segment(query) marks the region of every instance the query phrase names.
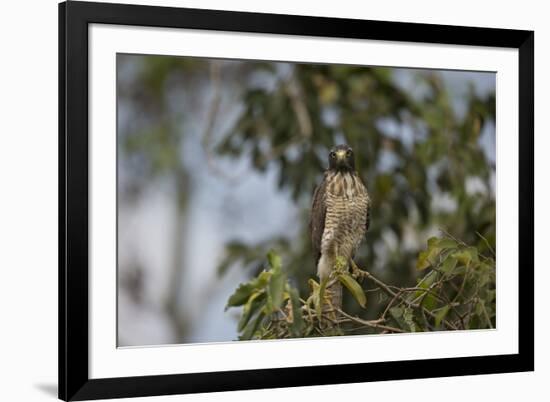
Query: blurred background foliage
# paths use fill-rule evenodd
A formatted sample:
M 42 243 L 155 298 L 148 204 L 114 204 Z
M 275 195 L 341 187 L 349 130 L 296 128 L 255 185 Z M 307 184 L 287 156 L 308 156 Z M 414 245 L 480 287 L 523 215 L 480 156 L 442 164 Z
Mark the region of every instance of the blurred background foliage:
M 441 228 L 483 253 L 495 248 L 495 76 L 491 73 L 420 70 L 399 68 L 204 59 L 186 57 L 119 55 L 117 66 L 119 197 L 119 276 L 122 295 L 133 301 L 151 285 L 151 268 L 135 257 L 135 248 L 125 247 L 121 237 L 132 237 L 132 230 L 125 231 L 121 211 L 137 203 L 145 192 L 160 188 L 173 200 L 169 221 L 171 246 L 167 248 L 165 284 L 159 296 L 148 303 L 157 303 L 152 314 L 163 314 L 173 332 L 165 342 L 189 341 L 189 328 L 200 314 L 185 302 L 185 270 L 204 269 L 185 262 L 189 244 L 190 201 L 194 192 L 205 185 L 204 173 L 239 193 L 239 183 L 249 175 L 273 178 L 276 196 L 261 187 L 241 191 L 243 197 L 254 195 L 255 204 L 245 206 L 249 212 L 277 196 L 290 200 L 289 220 L 277 230 L 259 229 L 261 236 L 226 236 L 216 262 L 217 275 L 209 279 L 221 281 L 233 271 L 240 271 L 239 281 L 259 274 L 265 266 L 267 252 L 273 248 L 282 259 L 285 273 L 300 295 L 309 293 L 308 280 L 316 275 L 307 228 L 311 196 L 326 167 L 328 150 L 337 143 L 348 143 L 354 150 L 358 172 L 366 183 L 372 200 L 371 226 L 357 256 L 358 265 L 396 287 L 414 286 L 418 281 L 417 256 L 431 236 Z M 367 310 L 362 312 L 352 298 L 344 299 L 345 311 L 368 319 L 380 316 L 385 304 L 371 299 Z M 124 332 L 124 314 L 131 315 L 131 308 L 119 303 L 119 330 Z M 256 226 L 270 226 L 270 214 L 256 217 Z M 186 137 L 195 137 L 197 146 L 190 146 Z

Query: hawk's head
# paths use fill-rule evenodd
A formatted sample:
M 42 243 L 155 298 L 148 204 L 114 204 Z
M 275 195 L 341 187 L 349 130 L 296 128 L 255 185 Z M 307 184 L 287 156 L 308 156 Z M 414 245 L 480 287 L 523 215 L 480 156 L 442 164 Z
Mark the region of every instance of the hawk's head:
M 352 148 L 347 145 L 343 144 L 344 145 L 338 145 L 331 149 L 329 156 L 329 169 L 335 171 L 347 172 L 355 170 L 355 163 L 354 156 Z

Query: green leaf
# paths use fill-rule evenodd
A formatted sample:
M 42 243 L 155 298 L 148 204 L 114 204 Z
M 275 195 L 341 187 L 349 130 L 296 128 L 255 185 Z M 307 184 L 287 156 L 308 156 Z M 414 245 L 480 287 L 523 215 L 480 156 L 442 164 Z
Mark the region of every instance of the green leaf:
M 428 289 L 435 281 L 438 275 L 438 271 L 431 271 L 419 281 L 418 286 L 419 287 L 423 289 Z
M 438 250 L 436 249 L 430 249 L 428 250 L 422 251 L 420 252 L 417 260 L 416 267 L 419 270 L 423 270 L 431 266 L 432 264 L 433 258 L 437 256 Z
M 422 296 L 422 305 L 427 308 L 431 309 L 435 307 L 437 300 L 432 294 L 426 294 L 427 292 L 423 290 L 417 290 L 416 292 L 412 293 L 408 296 L 408 300 L 412 301 Z M 417 287 L 428 290 L 431 287 L 438 277 L 439 273 L 436 271 L 431 271 L 419 281 Z
M 452 257 L 456 259 L 462 264 L 466 266 L 468 266 L 471 260 L 471 255 L 465 250 L 461 250 L 463 251 L 459 251 L 453 254 Z
M 413 311 L 411 308 L 407 307 L 403 312 L 403 319 L 408 326 L 409 326 L 411 332 L 417 332 L 417 328 L 415 323 L 414 320 L 414 316 Z
M 311 279 L 307 282 L 310 284 L 312 291 L 313 304 L 314 304 L 316 314 L 318 318 L 321 317 L 322 309 L 320 294 L 320 289 L 321 287 L 315 280 Z
M 286 277 L 283 273 L 279 268 L 273 272 L 273 274 L 270 279 L 268 287 L 268 307 L 271 313 L 277 311 L 280 307 L 283 301 L 285 282 L 286 284 Z
M 479 273 L 478 286 L 481 288 L 486 286 L 487 284 L 496 282 L 495 281 L 495 272 L 494 267 L 491 266 L 485 263 L 480 263 L 479 268 L 480 268 Z
M 424 270 L 432 265 L 437 262 L 437 259 L 441 252 L 446 249 L 454 249 L 458 247 L 457 242 L 451 239 L 447 238 L 440 238 L 432 237 L 427 240 L 428 249 L 420 252 L 417 261 L 416 268 L 419 270 Z
M 479 257 L 477 248 L 471 246 L 466 249 L 470 254 L 471 258 L 471 261 L 475 263 L 479 263 Z
M 239 285 L 235 291 L 230 297 L 225 308 L 240 306 L 246 303 L 251 295 L 258 290 L 264 289 L 268 284 L 270 278 L 272 274 L 264 270 L 258 277 L 254 278 L 250 281 Z
M 448 312 L 451 306 L 447 305 L 443 307 L 435 314 L 435 326 L 438 327 L 439 327 L 443 319 L 444 319 Z
M 478 263 L 479 261 L 477 249 L 474 247 L 468 247 L 460 251 L 455 252 L 452 256 L 452 257 L 457 259 L 460 262 L 466 266 L 469 267 L 472 262 Z
M 270 250 L 267 255 L 268 262 L 271 269 L 275 272 L 280 271 L 282 265 L 281 262 L 281 258 L 275 251 L 271 250 Z
M 282 266 L 280 257 L 274 250 L 270 250 L 267 255 L 268 263 L 270 267 L 271 277 L 269 278 L 268 289 L 267 309 L 269 313 L 273 313 L 279 309 L 283 301 L 284 293 L 284 289 L 286 281 L 286 275 L 282 271 L 281 266 Z
M 391 307 L 389 311 L 393 318 L 397 320 L 401 318 L 403 314 L 403 308 L 399 307 Z
M 429 267 L 430 265 L 429 260 L 428 262 L 429 251 L 425 250 L 427 251 L 422 251 L 420 252 L 417 260 L 416 267 L 419 270 L 423 270 Z
M 367 302 L 366 295 L 362 288 L 359 284 L 352 276 L 347 273 L 343 273 L 338 276 L 339 281 L 348 289 L 356 300 L 360 305 L 361 307 L 365 308 Z
M 292 306 L 292 318 L 293 316 L 292 322 L 290 325 L 290 329 L 292 336 L 297 337 L 301 336 L 303 331 L 304 325 L 301 309 L 301 305 L 298 292 L 295 288 L 288 286 L 288 291 L 290 298 Z
M 437 306 L 438 302 L 438 298 L 431 294 L 432 293 L 428 294 L 422 299 L 422 306 L 431 311 L 432 310 Z
M 451 249 L 456 248 L 458 247 L 458 243 L 456 241 L 449 238 L 441 238 L 440 240 L 439 238 L 436 244 L 438 248 L 443 249 Z
M 457 264 L 457 259 L 452 256 L 448 256 L 443 262 L 440 267 L 440 271 L 446 274 L 452 274 Z
M 254 335 L 261 321 L 265 316 L 260 312 L 262 311 L 258 311 L 254 316 L 255 317 L 251 320 L 250 320 L 241 336 L 240 337 L 241 340 L 251 340 Z
M 439 240 L 437 237 L 432 237 L 428 239 L 427 244 L 429 249 L 436 248 L 438 246 Z
M 495 268 L 494 264 L 490 264 L 485 262 L 481 262 L 479 266 L 481 270 L 482 270 L 488 273 L 493 273 L 495 272 Z
M 432 237 L 427 240 L 428 249 L 420 252 L 417 261 L 416 268 L 419 270 L 423 270 L 429 267 L 433 264 L 441 250 L 438 246 L 439 239 L 435 237 Z
M 249 321 L 251 316 L 261 309 L 265 303 L 265 292 L 256 292 L 249 298 L 247 302 L 244 306 L 241 318 L 238 324 L 238 331 L 240 332 L 245 328 Z

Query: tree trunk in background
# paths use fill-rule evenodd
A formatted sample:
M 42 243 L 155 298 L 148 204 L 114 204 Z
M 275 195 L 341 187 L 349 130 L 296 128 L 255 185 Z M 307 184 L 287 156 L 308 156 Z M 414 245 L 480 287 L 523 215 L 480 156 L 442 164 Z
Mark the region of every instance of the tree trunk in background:
M 174 230 L 173 257 L 169 283 L 165 305 L 166 311 L 172 322 L 175 333 L 175 342 L 181 342 L 184 340 L 188 330 L 188 317 L 181 300 L 182 284 L 184 268 L 185 223 L 188 203 L 189 177 L 179 164 L 175 177 L 176 205 L 176 221 Z

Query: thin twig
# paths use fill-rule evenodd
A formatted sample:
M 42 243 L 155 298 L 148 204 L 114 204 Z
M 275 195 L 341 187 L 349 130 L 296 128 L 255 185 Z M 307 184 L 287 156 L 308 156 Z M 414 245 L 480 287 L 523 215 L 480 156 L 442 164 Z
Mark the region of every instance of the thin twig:
M 383 319 L 387 318 L 386 317 L 386 315 L 400 295 L 401 295 L 402 292 L 400 290 L 391 300 L 389 304 L 386 307 L 381 317 Z
M 494 250 L 489 243 L 487 239 L 478 232 L 476 231 L 475 233 L 484 241 L 487 247 L 494 257 L 496 257 L 495 251 Z
M 361 270 L 352 259 L 351 264 L 352 268 L 356 274 L 369 280 L 377 285 L 389 295 L 397 298 L 408 306 L 415 309 L 420 309 L 424 310 L 426 314 L 435 319 L 436 315 L 429 310 L 425 308 L 419 304 L 412 303 L 405 299 L 397 293 L 393 291 L 383 282 L 375 277 L 367 271 Z M 441 321 L 448 327 L 454 330 L 459 330 L 456 326 L 447 320 Z
M 338 309 L 338 312 L 350 320 L 356 323 L 366 326 L 398 333 L 403 333 L 404 331 L 398 328 L 393 327 L 381 324 L 382 320 L 375 320 L 369 321 L 361 319 L 357 317 L 352 316 L 346 313 L 340 309 Z

